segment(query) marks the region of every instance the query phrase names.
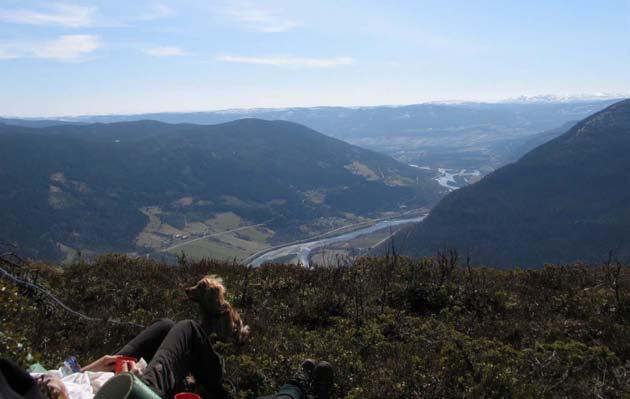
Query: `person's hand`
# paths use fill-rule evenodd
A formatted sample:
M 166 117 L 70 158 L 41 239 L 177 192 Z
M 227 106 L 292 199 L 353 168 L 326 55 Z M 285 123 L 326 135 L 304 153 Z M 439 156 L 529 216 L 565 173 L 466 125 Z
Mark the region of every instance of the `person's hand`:
M 86 371 L 99 372 L 114 372 L 116 365 L 116 359 L 121 355 L 106 355 L 86 366 L 81 369 L 82 372 Z
M 142 376 L 142 370 L 137 367 L 136 362 L 132 361 L 125 361 L 124 363 L 123 361 L 121 372 L 129 372 L 139 377 Z

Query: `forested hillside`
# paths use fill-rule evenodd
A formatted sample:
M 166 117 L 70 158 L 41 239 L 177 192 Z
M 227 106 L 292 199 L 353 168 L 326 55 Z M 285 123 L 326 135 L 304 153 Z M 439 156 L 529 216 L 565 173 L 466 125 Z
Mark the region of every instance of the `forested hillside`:
M 200 222 L 199 232 L 208 227 L 202 224 L 219 214 L 230 212 L 244 224 L 265 223 L 267 228 L 290 237 L 300 235 L 299 226 L 321 217 L 345 217 L 349 215 L 375 215 L 379 212 L 432 205 L 443 192 L 428 172 L 412 168 L 383 155 L 359 148 L 293 123 L 247 119 L 219 125 L 205 126 L 187 124 L 173 125 L 150 121 L 106 124 L 52 126 L 38 129 L 0 124 L 0 230 L 0 239 L 17 243 L 22 254 L 38 259 L 60 259 L 63 248 L 87 251 L 132 251 L 138 249 L 138 242 L 164 240 L 194 222 Z M 158 233 L 144 228 L 152 224 L 166 226 Z
M 545 263 L 556 263 L 578 261 L 596 262 L 606 259 L 611 251 L 622 259 L 630 256 L 630 147 L 630 99 L 615 104 L 577 124 L 566 133 L 531 151 L 516 163 L 506 166 L 487 176 L 479 182 L 451 193 L 438 204 L 424 222 L 400 234 L 396 240 L 400 250 L 407 254 L 429 255 L 439 248 L 454 248 L 469 255 L 474 263 L 511 267 L 515 265 L 528 266 L 539 266 Z

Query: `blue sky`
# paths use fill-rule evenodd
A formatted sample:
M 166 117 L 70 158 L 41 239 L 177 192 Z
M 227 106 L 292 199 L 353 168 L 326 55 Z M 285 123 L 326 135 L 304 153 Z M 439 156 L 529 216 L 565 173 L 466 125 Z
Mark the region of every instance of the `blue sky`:
M 462 1 L 373 1 L 329 0 L 305 1 L 222 1 L 180 0 L 176 1 L 112 0 L 91 2 L 0 0 L 0 115 L 39 116 L 203 110 L 249 107 L 403 104 L 447 100 L 475 100 L 490 101 L 527 95 L 553 94 L 630 93 L 630 0 Z

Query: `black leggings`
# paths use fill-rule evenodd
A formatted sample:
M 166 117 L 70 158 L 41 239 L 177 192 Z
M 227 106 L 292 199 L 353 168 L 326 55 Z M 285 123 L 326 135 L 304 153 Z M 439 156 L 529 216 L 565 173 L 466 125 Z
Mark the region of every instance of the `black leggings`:
M 157 321 L 143 331 L 122 348 L 116 354 L 143 358 L 149 363 L 142 377 L 143 381 L 164 398 L 171 398 L 182 389 L 181 384 L 188 373 L 192 373 L 196 381 L 204 386 L 208 392 L 214 393 L 217 397 L 229 397 L 222 389 L 223 370 L 220 358 L 213 349 L 205 333 L 199 324 L 191 320 L 187 320 L 176 323 L 168 319 L 162 319 Z M 305 397 L 297 386 L 290 384 L 285 384 L 278 393 L 260 399 L 272 398 L 283 399 L 300 399 Z
M 150 362 L 165 338 L 171 329 L 176 323 L 169 319 L 160 319 L 149 326 L 117 352 L 114 354 L 134 357 L 138 359 L 143 358 L 148 362 Z
M 186 376 L 190 373 L 195 377 L 196 382 L 218 398 L 228 396 L 222 387 L 223 377 L 223 370 L 221 358 L 214 350 L 205 332 L 197 321 L 186 320 L 175 323 L 165 318 L 156 322 L 143 331 L 120 350 L 116 354 L 143 358 L 149 363 L 142 375 L 142 380 L 163 398 L 171 398 L 183 389 L 182 384 Z

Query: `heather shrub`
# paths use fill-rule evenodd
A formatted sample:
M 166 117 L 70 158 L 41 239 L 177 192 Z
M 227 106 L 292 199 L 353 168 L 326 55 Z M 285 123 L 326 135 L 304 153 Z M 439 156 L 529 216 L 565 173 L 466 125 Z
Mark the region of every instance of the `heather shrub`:
M 76 355 L 82 363 L 115 351 L 140 330 L 128 322 L 146 325 L 163 316 L 176 320 L 199 317 L 195 305 L 186 301 L 182 288 L 206 274 L 220 274 L 228 287 L 228 297 L 239 309 L 252 330 L 251 341 L 241 348 L 218 344 L 217 349 L 225 358 L 226 384 L 236 397 L 245 398 L 272 392 L 289 378 L 297 365 L 306 357 L 329 360 L 336 368 L 336 396 L 351 398 L 432 398 L 439 397 L 490 398 L 575 397 L 626 397 L 630 392 L 630 324 L 627 317 L 630 270 L 605 266 L 549 266 L 538 270 L 471 268 L 460 264 L 454 252 L 431 259 L 413 259 L 394 256 L 358 259 L 353 267 L 305 268 L 283 265 L 270 265 L 253 269 L 238 264 L 212 261 L 190 262 L 183 260 L 176 266 L 111 254 L 88 262 L 80 261 L 65 267 L 26 264 L 12 271 L 31 281 L 36 281 L 72 308 L 96 320 L 85 320 L 64 310 L 39 293 L 19 288 L 9 280 L 0 280 L 0 356 L 11 358 L 23 365 L 38 361 L 51 368 L 57 367 L 66 356 Z

